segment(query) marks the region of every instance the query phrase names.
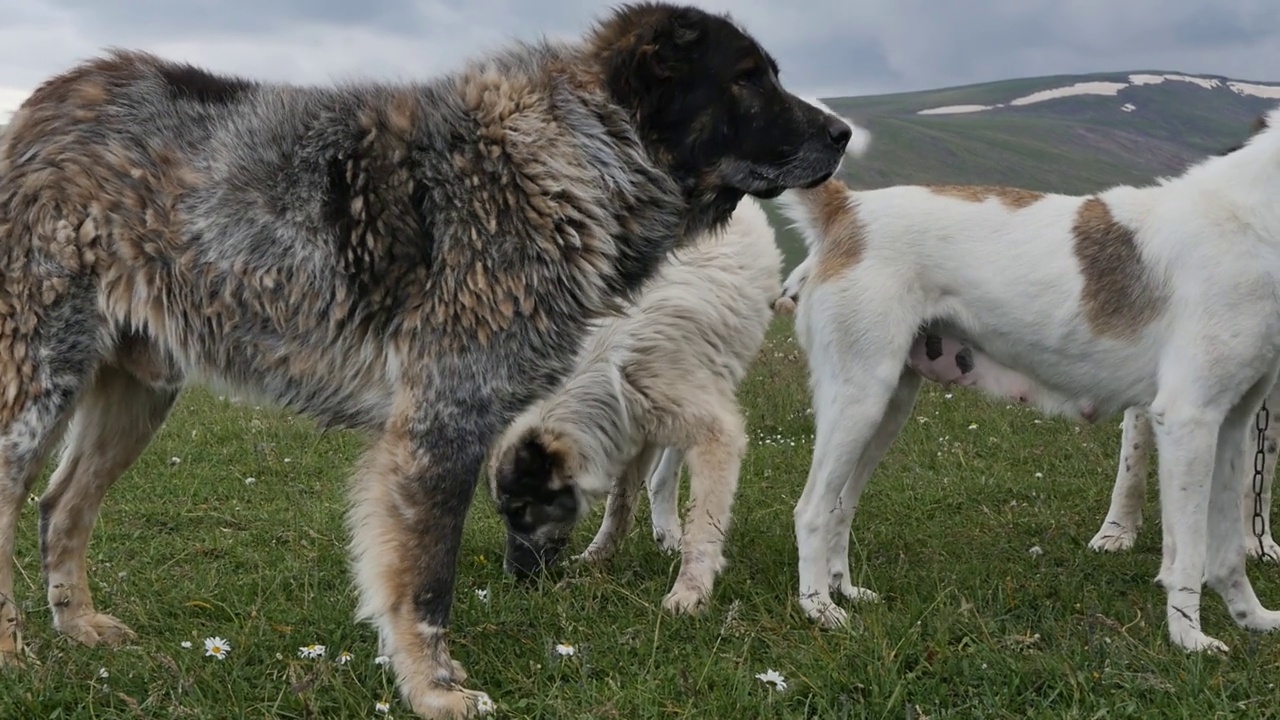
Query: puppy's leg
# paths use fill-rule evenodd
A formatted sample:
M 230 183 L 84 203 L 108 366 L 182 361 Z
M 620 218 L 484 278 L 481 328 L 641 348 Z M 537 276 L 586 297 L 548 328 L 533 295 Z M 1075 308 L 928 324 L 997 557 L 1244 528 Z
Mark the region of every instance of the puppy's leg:
M 614 554 L 633 525 L 635 509 L 640 487 L 652 473 L 657 461 L 661 447 L 647 443 L 627 465 L 619 477 L 615 479 L 613 487 L 606 500 L 604 515 L 597 533 L 585 551 L 574 559 L 583 562 L 602 562 Z
M 677 552 L 681 543 L 681 532 L 678 506 L 680 471 L 684 461 L 684 450 L 674 447 L 666 447 L 657 468 L 648 480 L 648 490 L 654 539 L 664 552 Z
M 1226 644 L 1201 632 L 1201 593 L 1207 559 L 1210 500 L 1218 443 L 1224 420 L 1184 397 L 1164 398 L 1164 388 L 1150 408 L 1157 445 L 1162 523 L 1170 527 L 1166 548 L 1171 545 L 1177 552 L 1171 561 L 1167 558 L 1156 580 L 1167 592 L 1167 620 L 1171 642 L 1189 651 L 1226 650 Z M 1232 498 L 1233 538 L 1239 545 L 1238 507 L 1239 493 Z M 1174 392 L 1187 393 L 1194 384 L 1177 383 Z M 1234 436 L 1237 444 L 1244 430 L 1238 426 Z
M 1242 503 L 1243 523 L 1247 553 L 1249 557 L 1259 557 L 1267 562 L 1280 562 L 1280 547 L 1273 538 L 1270 517 L 1272 486 L 1276 470 L 1277 452 L 1280 447 L 1280 382 L 1271 389 L 1266 399 L 1268 412 L 1267 427 L 1263 434 L 1264 462 L 1263 461 L 1261 502 L 1263 531 L 1260 548 L 1259 540 L 1254 534 L 1254 473 L 1257 450 L 1257 423 L 1250 423 L 1246 431 L 1245 460 L 1243 467 L 1245 478 Z
M 681 549 L 681 566 L 673 587 L 663 601 L 664 607 L 672 612 L 695 614 L 704 607 L 711 594 L 715 580 L 725 565 L 723 548 L 738 484 L 741 463 L 747 448 L 745 423 L 731 396 L 724 400 L 718 417 L 712 419 L 687 451 L 690 479 L 690 496 L 685 518 Z
M 1130 407 L 1124 412 L 1119 462 L 1109 510 L 1102 525 L 1088 545 L 1092 550 L 1104 552 L 1124 551 L 1132 547 L 1142 523 L 1142 505 L 1144 501 L 1150 454 L 1154 440 L 1153 432 L 1147 407 Z
M 1255 416 L 1261 392 L 1246 393 L 1244 398 L 1228 415 L 1219 434 L 1209 511 L 1205 582 L 1222 596 L 1233 618 L 1241 627 L 1258 631 L 1268 631 L 1280 628 L 1280 612 L 1265 609 L 1261 604 L 1247 576 L 1245 547 L 1239 530 L 1239 503 L 1245 478 L 1241 465 L 1246 434 Z
M 415 712 L 426 718 L 465 717 L 478 714 L 491 703 L 485 694 L 461 687 L 467 676 L 462 666 L 451 658 L 445 641 L 454 595 L 456 566 L 466 517 L 486 451 L 505 418 L 497 399 L 476 391 L 487 383 L 463 375 L 432 389 L 435 395 L 400 391 L 383 434 L 366 455 L 353 481 L 349 519 L 352 536 L 352 560 L 360 597 L 357 618 L 371 620 L 379 630 L 380 645 L 397 675 L 399 693 Z M 476 397 L 459 396 L 463 391 L 472 391 Z
M 117 646 L 135 637 L 132 630 L 112 616 L 96 612 L 88 582 L 86 556 L 88 541 L 106 491 L 136 460 L 166 418 L 177 397 L 178 391 L 151 389 L 117 366 L 102 366 L 87 389 L 72 420 L 64 452 L 47 489 L 39 500 L 41 555 L 54 629 L 88 646 L 103 645 Z
M 910 417 L 922 380 L 920 374 L 905 368 L 898 385 L 872 438 L 849 481 L 845 485 L 829 517 L 828 561 L 829 588 L 854 601 L 875 601 L 879 598 L 873 591 L 853 585 L 850 572 L 849 545 L 852 522 L 856 512 L 859 497 L 869 478 Z

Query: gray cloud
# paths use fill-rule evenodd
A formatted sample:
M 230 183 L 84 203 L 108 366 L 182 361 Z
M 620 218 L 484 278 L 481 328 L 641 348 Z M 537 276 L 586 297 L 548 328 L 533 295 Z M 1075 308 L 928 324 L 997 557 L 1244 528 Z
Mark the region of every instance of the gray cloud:
M 1224 75 L 1244 80 L 1280 81 L 1280 3 L 1270 0 L 968 0 L 949 4 L 930 0 L 692 0 L 704 8 L 730 12 L 778 57 L 786 83 L 797 90 L 826 96 L 905 91 L 1031 75 L 1145 69 Z M 111 45 L 143 48 L 222 71 L 295 82 L 321 82 L 359 77 L 416 78 L 443 72 L 510 39 L 577 35 L 614 3 L 583 0 L 263 0 L 0 0 L 0 119 L 44 78 Z

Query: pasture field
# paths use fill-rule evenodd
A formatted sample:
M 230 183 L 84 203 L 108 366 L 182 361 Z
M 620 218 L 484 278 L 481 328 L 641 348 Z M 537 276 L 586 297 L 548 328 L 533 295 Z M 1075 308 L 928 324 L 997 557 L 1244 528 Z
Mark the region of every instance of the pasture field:
M 1205 628 L 1232 646 L 1227 656 L 1190 657 L 1167 644 L 1163 594 L 1151 581 L 1158 569 L 1160 532 L 1153 477 L 1144 530 L 1133 553 L 1099 556 L 1085 547 L 1106 511 L 1119 435 L 1118 420 L 1084 428 L 989 402 L 968 391 L 926 387 L 910 423 L 870 485 L 853 528 L 854 573 L 884 601 L 857 609 L 847 631 L 820 631 L 805 619 L 795 600 L 797 573 L 791 513 L 808 471 L 813 431 L 804 364 L 787 318 L 779 318 L 742 392 L 752 438 L 727 549 L 730 563 L 701 617 L 673 617 L 659 608 L 678 566 L 651 541 L 645 503 L 627 544 L 607 569 L 569 567 L 555 579 L 523 587 L 502 574 L 502 527 L 481 488 L 468 523 L 453 619 L 452 652 L 499 705 L 501 718 L 1263 718 L 1277 715 L 1280 636 L 1252 636 L 1235 628 L 1217 596 L 1205 596 Z M 110 493 L 90 550 L 92 588 L 100 609 L 118 616 L 138 632 L 136 644 L 120 649 L 86 648 L 53 635 L 41 588 L 34 502 L 28 504 L 20 531 L 18 589 L 26 615 L 25 639 L 38 662 L 0 673 L 0 718 L 314 718 L 411 717 L 394 693 L 391 673 L 376 663 L 376 633 L 351 621 L 354 603 L 345 556 L 344 489 L 363 440 L 346 432 L 318 433 L 306 419 L 192 390 L 147 453 Z M 1250 571 L 1265 605 L 1280 606 L 1280 568 L 1251 561 Z M 217 636 L 231 643 L 225 660 L 204 655 L 204 638 Z M 772 668 L 788 685 L 781 693 L 754 676 Z M 575 552 L 590 539 L 599 511 L 575 538 Z M 299 648 L 324 644 L 323 658 L 300 658 Z

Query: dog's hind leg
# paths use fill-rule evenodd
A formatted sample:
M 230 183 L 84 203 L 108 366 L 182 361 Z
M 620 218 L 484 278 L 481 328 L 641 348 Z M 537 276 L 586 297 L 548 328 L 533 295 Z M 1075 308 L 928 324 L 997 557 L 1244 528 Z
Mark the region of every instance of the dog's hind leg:
M 725 564 L 723 549 L 739 479 L 741 464 L 747 448 L 745 422 L 729 394 L 716 415 L 701 429 L 693 443 L 685 452 L 690 474 L 690 490 L 681 543 L 681 562 L 679 572 L 671 590 L 664 598 L 663 605 L 670 612 L 696 614 L 704 607 L 712 592 L 714 583 Z
M 135 637 L 133 632 L 115 617 L 96 612 L 88 582 L 86 555 L 88 542 L 100 507 L 108 489 L 137 459 L 167 416 L 178 395 L 178 389 L 151 388 L 117 365 L 102 365 L 81 398 L 71 423 L 60 462 L 39 502 L 41 555 L 54 628 L 83 644 L 117 646 Z
M 805 487 L 793 513 L 799 561 L 799 603 L 808 617 L 827 629 L 847 624 L 847 612 L 833 603 L 829 590 L 831 562 L 829 558 L 831 514 L 886 416 L 886 411 L 901 384 L 904 367 L 915 328 L 905 323 L 896 329 L 860 315 L 879 311 L 868 302 L 858 306 L 859 318 L 831 317 L 830 325 L 842 324 L 847 327 L 823 329 L 806 350 L 809 362 L 816 434 L 811 465 Z M 877 343 L 850 344 L 836 338 L 878 337 Z M 863 487 L 853 486 L 845 504 L 856 506 Z M 904 312 L 883 313 L 882 318 L 908 319 Z M 814 318 L 806 323 L 822 322 Z
M 1280 611 L 1267 610 L 1261 604 L 1247 575 L 1244 541 L 1239 531 L 1239 504 L 1246 476 L 1241 465 L 1244 447 L 1255 448 L 1257 444 L 1244 442 L 1261 400 L 1256 387 L 1229 413 L 1219 434 L 1209 506 L 1205 583 L 1220 594 L 1237 625 L 1250 630 L 1265 631 L 1280 629 Z M 1185 552 L 1179 543 L 1179 553 Z
M 1248 557 L 1259 557 L 1268 562 L 1280 562 L 1280 547 L 1273 538 L 1270 517 L 1273 484 L 1277 462 L 1277 454 L 1280 449 L 1280 383 L 1273 385 L 1267 397 L 1268 421 L 1263 436 L 1264 458 L 1262 476 L 1261 508 L 1263 528 L 1261 548 L 1253 530 L 1254 496 L 1254 472 L 1257 449 L 1257 431 L 1255 423 L 1251 423 L 1247 429 L 1246 458 L 1243 468 L 1245 479 L 1242 508 L 1244 521 L 1243 527 Z
M 875 601 L 879 598 L 873 591 L 853 585 L 849 557 L 849 546 L 852 522 L 856 513 L 859 497 L 868 480 L 910 417 L 923 379 L 918 373 L 908 369 L 903 372 L 898 385 L 870 442 L 858 462 L 853 474 L 845 484 L 829 517 L 828 546 L 829 588 L 849 599 L 857 601 Z
M 633 525 L 635 510 L 640 488 L 652 473 L 657 463 L 661 447 L 647 443 L 631 460 L 614 482 L 613 487 L 606 500 L 604 514 L 597 533 L 584 552 L 576 556 L 578 561 L 591 563 L 606 560 L 614 554 Z
M 664 451 L 657 468 L 647 481 L 653 536 L 663 552 L 675 552 L 679 550 L 682 537 L 678 504 L 680 471 L 684 461 L 684 451 L 675 447 L 667 447 Z
M 1154 442 L 1154 436 L 1147 407 L 1130 407 L 1124 412 L 1119 462 L 1108 512 L 1100 528 L 1088 544 L 1091 549 L 1102 552 L 1125 551 L 1133 546 L 1142 523 L 1142 506 L 1144 501 L 1150 456 Z
M 89 310 L 66 301 L 47 310 L 41 327 L 40 346 L 30 346 L 40 359 L 30 379 L 23 381 L 12 365 L 3 369 L 6 384 L 0 391 L 7 400 L 0 409 L 0 664 L 20 663 L 22 659 L 21 619 L 14 593 L 14 551 L 18 519 L 33 484 L 62 434 L 80 391 L 86 383 L 97 360 L 97 333 L 82 320 Z M 35 338 L 24 338 L 23 344 L 35 344 Z M 12 357 L 4 355 L 3 363 L 14 363 Z M 5 349 L 11 349 L 16 343 L 5 342 Z

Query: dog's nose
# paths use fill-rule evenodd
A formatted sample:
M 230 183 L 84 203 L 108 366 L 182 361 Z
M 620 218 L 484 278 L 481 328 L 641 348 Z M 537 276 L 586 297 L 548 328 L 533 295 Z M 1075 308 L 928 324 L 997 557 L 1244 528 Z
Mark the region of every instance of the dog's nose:
M 851 127 L 840 119 L 832 115 L 828 115 L 826 119 L 827 132 L 832 143 L 839 150 L 843 152 L 852 137 L 853 132 Z

